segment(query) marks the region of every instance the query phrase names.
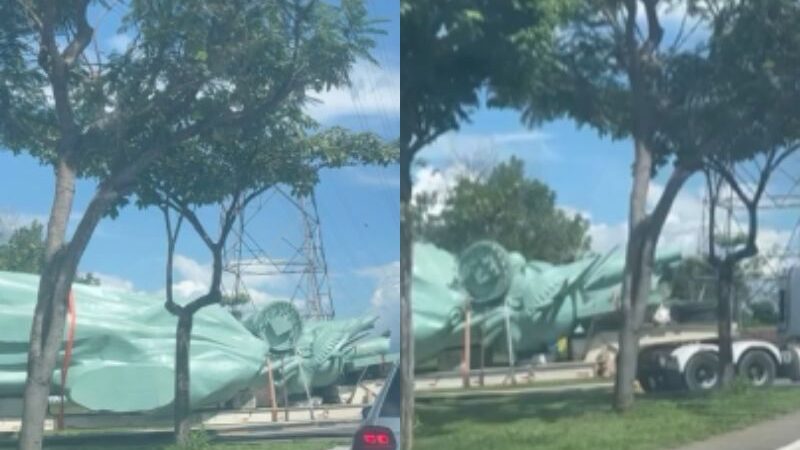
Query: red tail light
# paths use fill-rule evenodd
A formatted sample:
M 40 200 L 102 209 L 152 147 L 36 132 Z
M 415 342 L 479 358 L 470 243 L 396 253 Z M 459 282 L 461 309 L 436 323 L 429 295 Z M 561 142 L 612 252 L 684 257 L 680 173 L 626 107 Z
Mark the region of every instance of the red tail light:
M 356 434 L 354 442 L 353 450 L 396 450 L 396 443 L 393 433 L 388 428 L 371 426 L 363 428 Z

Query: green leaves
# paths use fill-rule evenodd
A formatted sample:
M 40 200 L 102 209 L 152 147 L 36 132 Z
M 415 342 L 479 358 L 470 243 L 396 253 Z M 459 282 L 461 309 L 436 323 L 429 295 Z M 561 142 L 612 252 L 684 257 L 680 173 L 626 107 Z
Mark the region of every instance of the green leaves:
M 487 86 L 498 98 L 509 98 L 531 86 L 520 86 L 521 75 L 529 73 L 550 62 L 549 53 L 556 27 L 564 13 L 573 1 L 555 0 L 520 1 L 516 0 L 417 0 L 401 2 L 401 116 L 401 143 L 404 151 L 415 152 L 444 132 L 458 128 L 461 121 L 467 120 L 472 110 L 479 106 L 479 92 Z M 532 76 L 525 80 L 538 79 Z
M 10 236 L 7 242 L 0 244 L 0 270 L 21 272 L 37 274 L 41 272 L 44 256 L 43 225 L 35 220 L 30 225 L 17 228 Z
M 577 215 L 571 217 L 555 205 L 555 193 L 541 182 L 525 178 L 523 161 L 513 158 L 508 162 L 496 166 L 484 180 L 478 179 L 462 178 L 443 201 L 444 205 L 441 215 L 429 216 L 425 214 L 437 199 L 427 196 L 415 198 L 415 211 L 418 236 L 454 253 L 460 253 L 468 245 L 478 240 L 485 239 L 495 240 L 508 249 L 522 253 L 528 259 L 535 259 L 558 263 L 571 262 L 589 250 L 588 221 Z

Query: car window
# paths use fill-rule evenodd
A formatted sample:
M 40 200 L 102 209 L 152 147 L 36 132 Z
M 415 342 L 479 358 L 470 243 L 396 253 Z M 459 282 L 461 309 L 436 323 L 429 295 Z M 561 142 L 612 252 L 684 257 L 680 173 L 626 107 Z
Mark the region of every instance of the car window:
M 392 377 L 392 380 L 387 392 L 382 408 L 379 415 L 381 417 L 400 417 L 400 412 L 401 398 L 400 391 L 400 374 L 398 373 Z

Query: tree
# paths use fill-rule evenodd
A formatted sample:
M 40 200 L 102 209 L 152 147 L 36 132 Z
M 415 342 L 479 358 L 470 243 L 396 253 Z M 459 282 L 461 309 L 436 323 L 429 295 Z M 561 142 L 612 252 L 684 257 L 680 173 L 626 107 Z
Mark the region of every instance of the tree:
M 44 254 L 43 229 L 43 225 L 37 221 L 33 221 L 30 225 L 17 228 L 11 234 L 7 242 L 0 244 L 0 270 L 21 272 L 37 274 L 40 273 Z
M 460 253 L 467 245 L 480 239 L 493 239 L 508 249 L 521 252 L 526 259 L 537 259 L 559 264 L 572 262 L 590 249 L 590 239 L 587 234 L 588 222 L 578 215 L 571 217 L 555 205 L 555 193 L 542 182 L 525 178 L 523 161 L 514 157 L 509 161 L 494 167 L 485 179 L 460 178 L 455 186 L 446 196 L 442 213 L 427 217 L 420 227 L 418 236 L 454 253 Z M 428 206 L 423 202 L 414 204 L 416 208 Z
M 705 257 L 690 257 L 683 259 L 678 265 L 665 267 L 662 274 L 662 281 L 669 285 L 672 298 L 680 301 L 693 302 L 717 298 L 717 287 L 714 282 L 716 278 L 716 271 Z M 749 294 L 749 288 L 747 284 L 747 277 L 754 275 L 743 269 L 738 269 L 734 275 L 734 291 L 737 299 L 740 303 L 746 300 Z
M 45 238 L 45 256 L 31 334 L 28 368 L 19 445 L 22 450 L 40 450 L 50 382 L 63 336 L 67 296 L 79 262 L 99 221 L 128 197 L 139 175 L 151 164 L 197 136 L 257 126 L 289 102 L 305 99 L 309 91 L 318 91 L 348 83 L 348 70 L 358 56 L 367 56 L 372 28 L 361 0 L 343 0 L 339 6 L 316 0 L 279 0 L 268 2 L 249 0 L 191 2 L 176 0 L 129 2 L 121 32 L 134 36 L 128 50 L 95 57 L 86 52 L 95 35 L 89 20 L 91 8 L 105 8 L 103 1 L 18 0 L 0 3 L 0 113 L 0 143 L 14 152 L 27 152 L 55 169 L 55 191 Z M 99 185 L 69 240 L 66 233 L 78 176 L 93 176 Z
M 800 5 L 791 0 L 768 2 L 733 2 L 713 16 L 713 32 L 704 74 L 715 81 L 714 95 L 709 101 L 713 114 L 698 119 L 703 130 L 725 129 L 703 154 L 703 166 L 709 195 L 708 262 L 716 271 L 718 282 L 718 321 L 720 368 L 720 385 L 725 388 L 731 384 L 735 374 L 732 340 L 733 300 L 736 274 L 741 262 L 758 255 L 758 211 L 772 176 L 786 159 L 800 149 L 800 87 L 797 83 L 796 69 L 800 63 L 800 34 L 794 25 L 800 18 Z M 737 203 L 725 206 L 730 208 L 743 207 L 747 218 L 746 233 L 728 242 L 718 237 L 716 214 L 727 191 Z
M 139 207 L 154 206 L 160 208 L 164 216 L 167 234 L 166 309 L 177 318 L 174 406 L 175 436 L 178 444 L 187 444 L 191 430 L 190 383 L 190 348 L 194 314 L 202 308 L 223 302 L 225 298 L 222 292 L 223 252 L 234 224 L 248 204 L 267 190 L 281 184 L 290 186 L 294 192 L 304 196 L 317 183 L 319 170 L 354 164 L 387 164 L 397 160 L 396 147 L 384 143 L 371 134 L 352 134 L 340 128 L 332 128 L 308 137 L 305 133 L 317 126 L 301 112 L 302 102 L 288 105 L 266 123 L 263 128 L 230 130 L 226 133 L 214 134 L 188 143 L 169 156 L 156 163 L 145 173 L 136 190 Z M 173 294 L 173 257 L 181 226 L 184 221 L 195 231 L 210 252 L 212 259 L 212 272 L 206 293 L 186 303 L 176 303 Z M 216 205 L 219 209 L 220 227 L 215 231 L 204 222 L 196 209 Z
M 507 82 L 517 76 L 522 68 L 518 64 L 524 54 L 534 58 L 547 54 L 555 26 L 571 2 L 559 0 L 518 1 L 514 0 L 496 0 L 489 2 L 481 0 L 401 0 L 401 112 L 400 153 L 401 188 L 401 370 L 402 401 L 401 434 L 403 450 L 413 448 L 414 394 L 414 351 L 411 288 L 413 221 L 411 206 L 411 166 L 417 153 L 443 133 L 458 129 L 460 123 L 468 119 L 470 112 L 480 104 L 480 94 L 483 88 Z
M 702 167 L 699 154 L 719 135 L 712 133 L 695 133 L 691 118 L 706 114 L 706 103 L 701 95 L 713 92 L 713 79 L 692 77 L 689 69 L 703 61 L 705 54 L 703 46 L 686 45 L 693 30 L 707 23 L 703 2 L 689 1 L 686 20 L 698 21 L 698 26 L 679 27 L 674 38 L 666 41 L 662 21 L 662 14 L 676 3 L 662 0 L 620 0 L 614 1 L 584 0 L 579 3 L 563 29 L 553 57 L 558 63 L 546 66 L 550 70 L 533 72 L 533 77 L 519 77 L 523 87 L 510 85 L 510 89 L 497 91 L 492 103 L 520 108 L 524 118 L 530 125 L 565 116 L 571 118 L 580 126 L 590 126 L 602 136 L 633 141 L 633 177 L 630 197 L 625 270 L 621 302 L 622 325 L 620 330 L 614 401 L 615 409 L 626 412 L 633 404 L 640 329 L 644 321 L 656 248 L 662 228 L 676 196 L 686 181 Z M 663 191 L 651 210 L 646 209 L 651 178 L 667 165 L 672 166 Z M 548 85 L 552 89 L 539 89 L 540 84 Z
M 6 243 L 0 245 L 0 270 L 37 274 L 41 273 L 44 258 L 45 248 L 43 237 L 43 225 L 36 220 L 29 225 L 20 227 L 13 231 Z M 100 285 L 101 281 L 90 272 L 82 276 L 76 276 L 75 282 L 90 285 Z

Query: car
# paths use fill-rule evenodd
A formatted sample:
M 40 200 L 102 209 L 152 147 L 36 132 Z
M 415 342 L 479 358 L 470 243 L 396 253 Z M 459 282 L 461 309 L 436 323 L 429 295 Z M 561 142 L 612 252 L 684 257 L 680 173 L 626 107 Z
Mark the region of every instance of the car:
M 362 412 L 362 422 L 354 437 L 352 450 L 396 450 L 400 448 L 400 430 L 401 396 L 400 376 L 397 363 L 390 371 L 383 388 L 372 405 L 364 408 Z

